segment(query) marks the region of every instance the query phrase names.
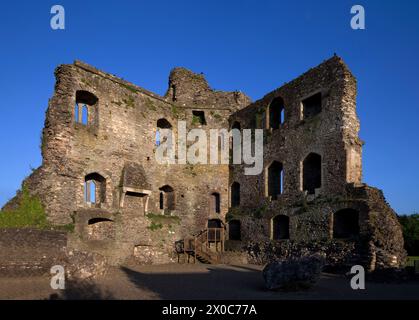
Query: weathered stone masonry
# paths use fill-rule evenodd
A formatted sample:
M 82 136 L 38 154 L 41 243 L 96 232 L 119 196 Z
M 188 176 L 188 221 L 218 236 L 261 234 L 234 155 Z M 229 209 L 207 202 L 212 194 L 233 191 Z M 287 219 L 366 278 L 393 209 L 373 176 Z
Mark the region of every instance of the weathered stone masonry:
M 206 228 L 209 220 L 218 219 L 225 223 L 230 239 L 227 247 L 239 249 L 248 248 L 250 259 L 262 262 L 272 255 L 278 258 L 311 250 L 330 252 L 329 248 L 348 247 L 336 260 L 339 264 L 355 260 L 373 269 L 377 267 L 399 266 L 405 258 L 401 230 L 395 214 L 385 201 L 381 191 L 362 183 L 362 142 L 358 137 L 359 123 L 356 113 L 356 80 L 340 57 L 334 57 L 253 103 L 242 92 L 224 92 L 211 89 L 203 76 L 182 68 L 174 68 L 170 74 L 168 91 L 163 97 L 80 62 L 56 68 L 56 87 L 48 107 L 42 141 L 43 164 L 24 182 L 32 194 L 39 196 L 52 223 L 59 225 L 75 222 L 76 231 L 69 241 L 69 246 L 103 254 L 113 263 L 119 263 L 130 256 L 152 263 L 169 261 L 174 241 Z M 214 128 L 264 128 L 264 172 L 257 176 L 245 176 L 242 165 L 160 165 L 155 160 L 157 128 L 173 128 L 176 134 L 178 120 L 186 120 L 188 128 L 198 127 L 208 130 Z M 16 205 L 16 197 L 5 206 Z M 262 253 L 256 254 L 255 247 L 262 248 Z
M 262 250 L 256 259 L 264 260 L 263 256 L 275 254 L 267 252 L 268 248 L 273 249 L 279 257 L 320 251 L 324 252 L 338 263 L 361 263 L 371 270 L 377 267 L 399 266 L 405 258 L 402 234 L 395 212 L 389 207 L 380 191 L 362 183 L 362 169 L 361 156 L 363 143 L 358 137 L 359 123 L 356 113 L 356 80 L 342 60 L 336 56 L 272 92 L 231 116 L 231 123 L 242 128 L 253 127 L 264 129 L 264 173 L 258 176 L 244 176 L 242 166 L 231 166 L 230 184 L 240 184 L 240 204 L 230 210 L 229 219 L 240 219 L 242 242 L 251 243 L 248 250 L 255 259 L 255 251 Z M 274 245 L 265 243 L 267 239 L 273 240 Z M 276 123 L 271 118 L 282 113 L 282 117 L 276 116 Z M 281 185 L 275 187 L 275 180 Z

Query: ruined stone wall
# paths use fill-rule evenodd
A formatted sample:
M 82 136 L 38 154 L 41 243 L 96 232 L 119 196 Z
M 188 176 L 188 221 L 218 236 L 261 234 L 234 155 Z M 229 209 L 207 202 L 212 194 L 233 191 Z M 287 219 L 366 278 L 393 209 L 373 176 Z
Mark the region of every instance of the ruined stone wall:
M 157 123 L 158 119 L 166 119 L 171 125 L 177 138 L 177 121 L 185 120 L 188 128 L 201 128 L 206 130 L 209 139 L 209 128 L 228 128 L 228 118 L 234 110 L 249 104 L 249 99 L 241 93 L 215 91 L 210 88 L 203 76 L 182 68 L 175 68 L 170 75 L 170 84 L 167 96 L 162 97 L 80 62 L 69 65 L 61 65 L 55 70 L 56 82 L 54 95 L 49 101 L 42 141 L 43 164 L 24 182 L 31 193 L 39 196 L 46 210 L 49 221 L 57 225 L 83 221 L 89 223 L 82 215 L 90 210 L 90 219 L 110 217 L 107 228 L 97 228 L 93 225 L 79 230 L 90 234 L 90 240 L 102 237 L 110 230 L 117 230 L 115 235 L 107 237 L 119 243 L 129 243 L 130 250 L 143 238 L 149 238 L 149 222 L 145 214 L 164 214 L 160 208 L 160 187 L 169 186 L 174 190 L 175 206 L 169 214 L 180 217 L 177 237 L 183 237 L 206 228 L 208 219 L 217 218 L 223 221 L 228 208 L 228 165 L 202 165 L 160 164 L 155 160 Z M 100 177 L 101 192 L 95 195 L 102 200 L 97 204 L 85 203 L 85 177 L 93 174 Z M 79 100 L 88 107 L 88 125 L 80 124 L 79 113 L 75 106 Z M 212 192 L 220 194 L 220 213 L 211 212 Z M 202 111 L 205 115 L 205 124 L 197 123 L 192 111 Z M 177 84 L 176 98 L 168 93 Z M 123 175 L 132 166 L 139 168 Z M 146 245 L 151 245 L 147 239 Z
M 232 115 L 230 119 L 231 126 L 240 123 L 241 129 L 250 128 L 264 129 L 264 172 L 256 176 L 245 176 L 243 165 L 230 165 L 230 187 L 233 182 L 240 182 L 240 205 L 229 210 L 228 220 L 239 220 L 241 224 L 241 240 L 244 247 L 251 248 L 255 246 L 262 251 L 256 257 L 251 255 L 249 261 L 266 261 L 266 257 L 286 258 L 291 254 L 297 255 L 318 251 L 327 253 L 339 263 L 356 260 L 371 270 L 375 268 L 400 266 L 405 258 L 401 229 L 395 213 L 387 203 L 380 191 L 362 184 L 362 142 L 359 138 L 359 121 L 356 114 L 356 80 L 342 60 L 338 57 L 333 57 L 318 66 L 308 71 L 294 80 L 273 91 L 254 103 Z M 359 229 L 354 239 L 337 240 L 356 244 L 353 250 L 343 250 L 341 255 L 336 256 L 336 242 L 333 229 L 335 213 L 345 209 L 351 209 L 348 214 L 357 214 L 357 222 Z M 304 161 L 309 153 L 315 153 L 321 156 L 321 186 L 312 194 L 303 189 L 303 171 Z M 283 169 L 283 189 L 276 199 L 268 194 L 268 170 L 273 161 L 281 162 Z M 272 242 L 274 230 L 273 219 L 280 214 L 289 219 L 288 234 L 285 239 L 276 241 L 277 250 L 266 244 Z M 305 99 L 321 92 L 321 111 L 310 117 L 304 117 L 303 106 Z M 282 99 L 285 114 L 284 121 L 276 128 L 272 128 L 270 108 L 278 98 Z
M 15 229 L 0 229 L 0 276 L 31 276 L 36 275 L 49 274 L 52 266 L 57 265 L 64 265 L 66 260 L 65 255 L 65 250 L 67 243 L 67 238 L 66 233 L 62 232 L 31 229 Z
M 359 123 L 355 111 L 356 81 L 346 66 L 339 58 L 335 57 L 310 70 L 296 79 L 275 90 L 246 108 L 234 114 L 230 119 L 230 123 L 239 122 L 242 128 L 253 128 L 264 129 L 264 173 L 257 176 L 244 176 L 243 166 L 233 166 L 231 181 L 237 181 L 242 185 L 242 197 L 244 206 L 258 206 L 266 200 L 266 191 L 267 169 L 274 160 L 282 163 L 284 170 L 283 192 L 275 203 L 269 204 L 291 204 L 302 199 L 303 195 L 302 176 L 302 162 L 310 152 L 318 153 L 322 158 L 322 177 L 321 188 L 315 192 L 321 194 L 333 195 L 341 193 L 345 188 L 346 183 L 353 182 L 357 183 L 361 182 L 361 150 L 362 142 L 358 139 Z M 271 102 L 277 97 L 281 97 L 284 101 L 285 113 L 285 120 L 278 129 L 270 129 L 267 119 Z M 322 93 L 322 111 L 318 114 L 307 119 L 303 119 L 302 110 L 302 100 L 318 92 Z
M 358 139 L 359 123 L 355 112 L 356 81 L 347 67 L 340 58 L 335 57 L 308 71 L 296 79 L 271 92 L 261 99 L 234 114 L 230 119 L 231 124 L 239 122 L 242 129 L 247 128 L 264 129 L 264 169 L 262 174 L 255 176 L 245 176 L 243 165 L 231 165 L 230 182 L 240 182 L 240 208 L 232 208 L 232 212 L 249 210 L 257 214 L 262 212 L 271 219 L 279 214 L 290 216 L 290 239 L 299 240 L 329 238 L 328 209 L 323 207 L 304 213 L 301 205 L 317 197 L 333 199 L 342 195 L 345 191 L 346 185 L 351 182 L 360 183 L 362 174 L 360 158 L 362 142 Z M 313 195 L 307 195 L 303 188 L 303 162 L 309 153 L 315 153 L 321 156 L 321 187 L 317 189 Z M 268 169 L 274 160 L 283 165 L 283 190 L 275 200 L 268 196 Z M 303 118 L 303 100 L 317 93 L 321 93 L 321 112 L 311 117 Z M 271 105 L 278 98 L 283 99 L 284 121 L 275 129 L 270 128 L 269 116 Z M 264 237 L 270 237 L 270 219 L 261 227 Z M 256 230 L 251 230 L 248 235 L 254 236 Z
M 283 206 L 280 213 L 289 217 L 289 239 L 277 240 L 272 240 L 272 219 L 279 213 L 267 209 L 257 210 L 242 207 L 229 213 L 228 220 L 239 220 L 241 224 L 241 250 L 247 250 L 250 261 L 263 264 L 270 260 L 281 259 L 312 254 L 316 252 L 322 252 L 327 256 L 328 264 L 333 267 L 353 264 L 360 264 L 365 266 L 367 270 L 372 270 L 389 267 L 399 267 L 405 263 L 406 255 L 401 227 L 396 214 L 387 203 L 381 191 L 364 184 L 358 187 L 349 184 L 343 193 L 335 197 L 319 197 L 310 201 L 294 206 Z M 347 208 L 351 208 L 358 212 L 359 235 L 345 239 L 336 238 L 334 232 L 334 225 L 335 213 Z

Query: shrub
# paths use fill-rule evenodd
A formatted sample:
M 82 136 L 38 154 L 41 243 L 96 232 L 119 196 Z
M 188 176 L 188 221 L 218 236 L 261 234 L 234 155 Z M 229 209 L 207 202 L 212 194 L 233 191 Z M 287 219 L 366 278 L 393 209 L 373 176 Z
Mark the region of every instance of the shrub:
M 48 223 L 46 215 L 41 202 L 38 197 L 31 196 L 27 188 L 23 187 L 20 195 L 19 204 L 17 208 L 13 210 L 9 211 L 0 211 L 0 228 L 13 228 L 26 227 L 47 228 L 49 224 Z

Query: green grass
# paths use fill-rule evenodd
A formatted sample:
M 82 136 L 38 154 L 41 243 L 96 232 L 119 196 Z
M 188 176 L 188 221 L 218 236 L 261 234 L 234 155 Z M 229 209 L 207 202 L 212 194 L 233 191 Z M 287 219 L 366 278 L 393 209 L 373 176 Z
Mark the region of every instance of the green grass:
M 28 190 L 24 186 L 21 193 L 20 201 L 18 206 L 15 210 L 7 211 L 0 211 L 0 228 L 12 228 L 29 227 L 42 228 L 40 229 L 48 228 L 49 226 L 46 215 L 40 200 L 36 197 L 30 195 Z
M 147 226 L 147 230 L 148 229 L 152 231 L 155 231 L 163 228 L 163 225 L 160 223 L 155 223 L 154 221 L 149 225 L 151 226 Z

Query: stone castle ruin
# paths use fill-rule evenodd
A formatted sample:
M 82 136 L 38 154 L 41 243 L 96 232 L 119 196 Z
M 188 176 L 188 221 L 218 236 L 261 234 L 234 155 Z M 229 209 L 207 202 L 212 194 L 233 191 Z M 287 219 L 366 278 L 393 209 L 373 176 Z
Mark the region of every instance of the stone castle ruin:
M 171 70 L 167 94 L 160 96 L 79 61 L 57 67 L 55 91 L 49 102 L 42 138 L 42 165 L 24 181 L 24 186 L 42 201 L 49 220 L 54 225 L 75 224 L 75 229 L 68 239 L 68 247 L 102 254 L 114 265 L 132 258 L 142 263 L 160 263 L 176 260 L 175 251 L 209 262 L 226 262 L 238 257 L 250 262 L 263 263 L 270 260 L 323 252 L 331 265 L 361 264 L 372 270 L 378 268 L 399 267 L 405 259 L 401 229 L 395 213 L 387 203 L 381 191 L 362 183 L 362 141 L 358 135 L 360 125 L 356 112 L 356 80 L 340 57 L 335 56 L 254 102 L 241 92 L 224 92 L 211 89 L 203 75 L 181 68 Z M 158 164 L 155 159 L 157 130 L 171 127 L 176 133 L 178 120 L 187 121 L 188 128 L 217 129 L 264 129 L 263 172 L 258 175 L 244 175 L 244 165 Z M 19 193 L 4 208 L 11 208 L 19 202 Z

